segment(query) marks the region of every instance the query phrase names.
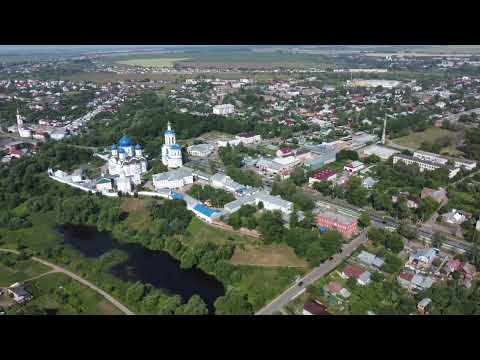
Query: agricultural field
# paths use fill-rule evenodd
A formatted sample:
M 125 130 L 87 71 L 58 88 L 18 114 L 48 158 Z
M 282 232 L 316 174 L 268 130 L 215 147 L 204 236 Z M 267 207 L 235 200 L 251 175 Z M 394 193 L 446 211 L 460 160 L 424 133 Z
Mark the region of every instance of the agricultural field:
M 311 67 L 335 67 L 334 63 L 323 56 L 315 54 L 294 54 L 282 52 L 257 52 L 247 49 L 227 50 L 223 49 L 209 52 L 199 51 L 182 52 L 181 57 L 177 54 L 151 54 L 147 59 L 144 55 L 118 56 L 113 56 L 100 60 L 105 63 L 114 63 L 127 65 L 151 67 L 159 67 L 166 66 L 170 67 L 176 64 L 181 67 L 183 66 L 208 67 L 247 67 L 263 69 L 282 67 L 296 67 L 300 68 Z
M 59 77 L 64 80 L 77 81 L 91 81 L 99 83 L 115 82 L 133 80 L 137 80 L 137 81 L 149 79 L 150 80 L 175 80 L 176 75 L 165 73 L 158 73 L 134 74 L 136 73 L 128 74 L 119 74 L 107 72 L 81 72 L 71 75 L 66 76 L 64 77 Z
M 415 132 L 403 137 L 397 138 L 393 140 L 394 143 L 403 146 L 415 149 L 419 149 L 423 142 L 436 143 L 441 139 L 446 137 L 450 139 L 452 144 L 458 142 L 461 136 L 461 133 L 447 130 L 434 127 L 436 128 L 429 128 L 424 131 L 420 132 Z M 449 152 L 453 149 L 447 148 L 441 150 L 443 151 L 448 150 Z
M 126 60 L 117 61 L 118 64 L 133 66 L 150 67 L 166 68 L 172 67 L 178 62 L 190 60 L 190 58 L 157 58 L 142 58 Z
M 41 313 L 63 315 L 120 315 L 122 314 L 115 306 L 93 291 L 65 275 L 60 273 L 53 273 L 28 283 L 26 289 L 33 295 L 33 299 L 25 305 L 16 306 L 9 311 L 10 314 L 32 314 Z

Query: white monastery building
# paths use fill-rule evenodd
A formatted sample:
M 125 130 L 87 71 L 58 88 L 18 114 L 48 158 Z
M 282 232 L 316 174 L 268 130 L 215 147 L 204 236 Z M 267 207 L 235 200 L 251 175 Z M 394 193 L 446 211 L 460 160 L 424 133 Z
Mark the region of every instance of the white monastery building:
M 134 146 L 131 140 L 126 136 L 124 136 L 120 139 L 118 147 L 114 143 L 111 148 L 111 154 L 108 160 L 108 171 L 110 175 L 118 175 L 122 177 L 126 177 L 131 178 L 132 182 L 136 185 L 141 183 L 141 175 L 147 172 L 147 160 L 144 156 L 142 147 L 138 144 Z

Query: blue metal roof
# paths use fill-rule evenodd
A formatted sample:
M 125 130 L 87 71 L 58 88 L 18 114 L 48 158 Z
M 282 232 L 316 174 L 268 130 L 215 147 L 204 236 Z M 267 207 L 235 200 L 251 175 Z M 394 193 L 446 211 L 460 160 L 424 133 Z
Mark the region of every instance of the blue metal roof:
M 114 143 L 111 147 L 112 150 L 115 150 L 116 149 L 116 145 Z
M 194 206 L 193 209 L 208 217 L 210 217 L 217 213 L 217 211 L 211 209 L 201 204 L 198 204 Z
M 172 144 L 171 147 L 173 149 L 180 150 L 181 148 L 181 146 L 177 144 Z
M 135 147 L 135 149 L 141 150 L 142 148 L 143 147 L 139 144 L 138 143 Z
M 183 195 L 179 193 L 172 191 L 171 192 L 171 196 L 173 200 L 183 200 Z
M 165 133 L 165 135 L 175 135 L 175 132 L 172 130 L 167 130 Z
M 122 148 L 120 148 L 119 151 L 119 153 L 125 153 L 125 150 Z

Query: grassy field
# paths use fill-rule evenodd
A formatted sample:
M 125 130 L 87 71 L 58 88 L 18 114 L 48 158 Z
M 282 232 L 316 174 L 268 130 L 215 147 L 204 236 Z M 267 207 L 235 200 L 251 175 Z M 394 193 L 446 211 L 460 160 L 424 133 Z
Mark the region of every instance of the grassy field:
M 240 289 L 248 294 L 249 301 L 253 304 L 256 312 L 270 301 L 280 294 L 290 286 L 291 286 L 298 275 L 303 275 L 306 270 L 297 268 L 275 267 L 269 268 L 254 266 L 237 266 L 237 270 L 239 274 L 238 281 L 233 282 L 233 286 Z
M 16 282 L 21 282 L 26 280 L 37 276 L 47 272 L 51 269 L 44 265 L 32 260 L 18 260 L 15 264 L 11 266 L 7 266 L 4 264 L 0 264 L 0 287 L 7 287 L 11 285 Z M 5 255 L 7 253 L 0 253 L 0 257 Z
M 146 230 L 151 226 L 152 222 L 148 210 L 145 206 L 145 199 L 125 198 L 122 201 L 121 210 L 129 214 L 126 220 L 127 226 L 139 231 Z
M 28 283 L 27 290 L 33 295 L 34 299 L 24 306 L 16 306 L 9 312 L 12 314 L 23 313 L 28 314 L 33 312 L 36 307 L 47 310 L 49 313 L 61 315 L 75 315 L 79 314 L 88 315 L 118 315 L 122 314 L 117 308 L 95 292 L 63 274 L 57 273 L 53 273 Z
M 133 66 L 150 67 L 173 67 L 175 63 L 179 62 L 184 61 L 190 60 L 190 58 L 158 58 L 152 57 L 154 58 L 142 58 L 126 60 L 117 61 L 118 64 Z
M 33 226 L 29 228 L 19 229 L 14 231 L 6 229 L 0 228 L 0 235 L 3 243 L 2 247 L 16 249 L 18 244 L 22 244 L 33 250 L 39 250 L 51 247 L 60 244 L 61 239 L 58 233 L 56 233 L 54 229 L 55 225 L 55 213 L 52 211 L 44 214 L 33 214 L 30 218 Z M 16 212 L 22 211 L 20 207 L 14 210 Z
M 292 248 L 284 244 L 274 244 L 260 247 L 250 246 L 246 246 L 244 250 L 237 247 L 231 261 L 234 265 L 253 265 L 267 267 L 299 267 L 304 268 L 308 267 L 308 263 L 304 260 L 297 257 Z
M 460 156 L 464 155 L 464 152 L 461 151 L 452 146 L 448 146 L 448 147 L 443 148 L 440 153 L 443 154 L 451 156 Z
M 195 217 L 193 217 L 187 229 L 187 230 L 191 235 L 191 239 L 188 241 L 205 241 L 207 240 L 215 243 L 220 244 L 227 242 L 232 242 L 236 244 L 250 244 L 259 240 L 246 236 L 240 235 L 236 233 L 211 226 L 204 223 L 200 220 Z
M 435 143 L 438 139 L 446 136 L 450 138 L 454 141 L 459 137 L 459 133 L 439 128 L 433 127 L 435 128 L 429 128 L 422 132 L 412 133 L 407 136 L 401 137 L 393 140 L 394 143 L 401 146 L 405 146 L 411 148 L 418 149 L 423 142 Z

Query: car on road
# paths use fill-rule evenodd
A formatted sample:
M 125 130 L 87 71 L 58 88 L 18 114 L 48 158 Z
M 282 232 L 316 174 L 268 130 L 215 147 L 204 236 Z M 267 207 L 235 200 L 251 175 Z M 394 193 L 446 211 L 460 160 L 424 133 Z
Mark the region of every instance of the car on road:
M 303 281 L 299 281 L 301 282 L 298 282 L 298 286 L 302 286 L 303 285 Z

